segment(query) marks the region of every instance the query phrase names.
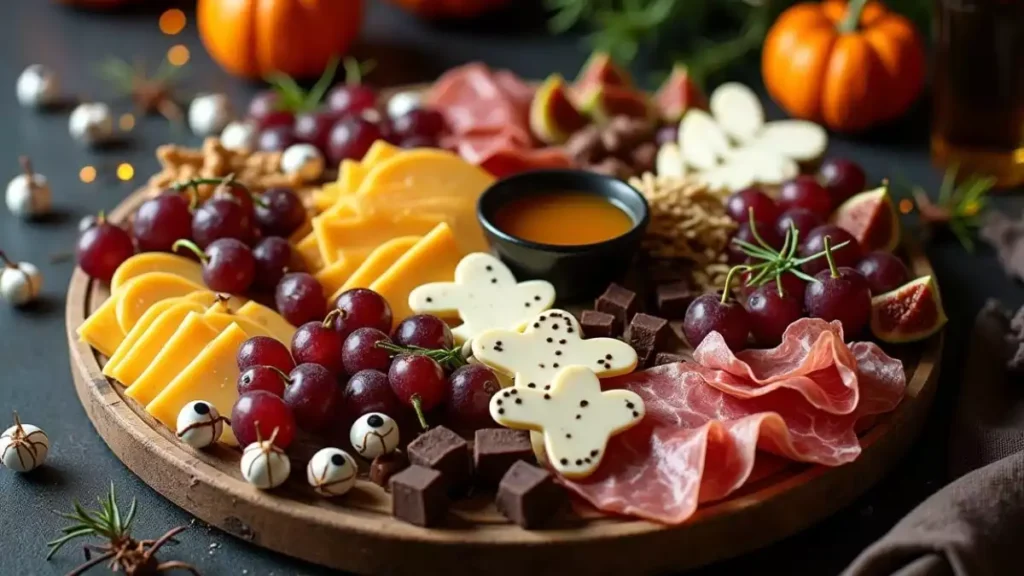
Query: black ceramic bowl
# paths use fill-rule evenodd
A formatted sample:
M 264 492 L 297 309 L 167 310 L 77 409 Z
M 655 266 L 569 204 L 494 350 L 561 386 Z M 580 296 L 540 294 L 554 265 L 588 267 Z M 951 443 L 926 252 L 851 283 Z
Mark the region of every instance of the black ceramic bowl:
M 519 280 L 542 279 L 553 283 L 560 302 L 574 302 L 600 294 L 609 283 L 621 279 L 626 273 L 639 246 L 649 219 L 648 205 L 642 194 L 621 180 L 583 170 L 545 170 L 521 173 L 498 181 L 483 193 L 478 202 L 477 216 L 492 248 Z M 509 202 L 530 195 L 546 195 L 557 192 L 594 194 L 604 197 L 625 211 L 633 221 L 632 229 L 621 236 L 594 244 L 568 246 L 537 243 L 513 236 L 497 227 L 495 217 L 498 211 Z

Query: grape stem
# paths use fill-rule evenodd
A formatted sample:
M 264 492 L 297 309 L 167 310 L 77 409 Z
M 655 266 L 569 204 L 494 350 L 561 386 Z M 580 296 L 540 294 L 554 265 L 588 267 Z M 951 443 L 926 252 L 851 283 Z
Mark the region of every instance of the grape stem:
M 172 252 L 178 253 L 179 248 L 184 248 L 195 254 L 198 259 L 205 265 L 209 262 L 209 259 L 203 250 L 200 249 L 193 241 L 186 239 L 178 239 L 172 246 Z
M 343 315 L 343 311 L 341 309 L 335 308 L 328 313 L 323 321 L 322 326 L 325 328 L 330 328 L 336 318 Z
M 410 399 L 414 410 L 421 426 L 424 431 L 428 430 L 429 426 L 426 420 L 422 407 L 422 402 L 420 396 L 417 394 L 413 394 Z
M 466 360 L 462 356 L 460 347 L 455 347 L 451 349 L 428 349 L 416 346 L 405 346 L 399 345 L 386 341 L 379 341 L 374 346 L 388 351 L 392 357 L 402 354 L 422 355 L 431 358 L 444 367 L 453 370 L 467 364 Z
M 726 304 L 730 294 L 730 287 L 734 274 L 739 270 L 749 270 L 751 267 L 744 265 L 738 265 L 731 268 L 728 272 L 726 277 L 720 304 Z
M 831 240 L 830 236 L 826 235 L 823 240 L 825 256 L 829 267 L 831 278 L 840 278 L 831 250 Z

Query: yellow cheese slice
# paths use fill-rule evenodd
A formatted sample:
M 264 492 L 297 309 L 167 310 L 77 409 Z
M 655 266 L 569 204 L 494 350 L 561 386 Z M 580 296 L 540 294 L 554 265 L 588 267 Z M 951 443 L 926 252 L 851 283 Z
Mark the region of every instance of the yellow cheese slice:
M 290 345 L 296 329 L 279 314 L 275 311 L 255 301 L 249 301 L 235 311 L 236 316 L 244 317 L 252 320 L 264 329 L 268 335 L 288 346 Z
M 366 259 L 338 291 L 339 293 L 354 288 L 367 288 L 393 265 L 404 254 L 423 238 L 419 236 L 404 236 L 387 241 L 371 252 Z M 332 300 L 336 299 L 335 295 Z
M 173 254 L 158 252 L 148 252 L 132 256 L 118 267 L 110 282 L 111 292 L 115 292 L 129 280 L 150 272 L 164 272 L 180 276 L 199 285 L 204 285 L 201 265 L 193 260 Z
M 116 364 L 112 366 L 108 363 L 103 372 L 107 376 L 117 380 L 126 386 L 132 386 L 150 365 L 185 318 L 191 312 L 203 313 L 206 309 L 204 305 L 184 299 L 171 306 L 152 322 L 150 326 Z
M 408 302 L 410 292 L 420 285 L 432 282 L 449 281 L 454 275 L 454 271 L 462 255 L 455 240 L 452 230 L 447 224 L 441 223 L 404 254 L 377 279 L 369 287 L 384 297 L 391 307 L 395 324 L 413 314 Z
M 323 260 L 320 255 L 318 237 L 317 239 L 315 226 L 309 233 L 298 242 L 294 244 L 294 249 L 302 259 L 308 270 L 315 273 L 324 267 L 326 263 Z
M 321 270 L 315 276 L 323 288 L 325 294 L 331 294 L 338 293 L 341 287 L 366 259 L 373 250 L 368 247 L 359 247 L 346 250 L 343 258 Z
M 232 324 L 236 324 L 241 328 L 250 336 L 265 336 L 275 338 L 272 332 L 268 329 L 256 321 L 249 317 L 232 311 L 222 304 L 218 303 L 205 312 L 203 316 L 207 323 L 219 332 L 225 329 Z
M 236 383 L 239 373 L 236 360 L 237 351 L 249 336 L 239 326 L 232 324 L 205 347 L 199 355 L 183 370 L 146 407 L 146 411 L 170 428 L 174 429 L 178 414 L 187 403 L 197 400 L 207 401 L 223 415 L 230 415 L 234 404 L 238 397 Z M 225 427 L 221 441 L 230 445 L 238 445 L 230 427 Z
M 376 165 L 395 156 L 404 150 L 382 139 L 374 142 L 368 150 L 362 159 L 361 166 L 365 168 L 370 169 Z
M 182 302 L 189 302 L 184 298 L 170 298 L 156 303 L 149 309 L 126 336 L 115 352 L 103 367 L 103 374 L 113 378 L 117 367 L 131 351 L 139 340 L 159 316 L 175 305 Z
M 81 341 L 85 342 L 101 354 L 109 357 L 113 355 L 124 339 L 126 335 L 118 323 L 116 315 L 117 296 L 111 296 L 78 327 L 77 333 Z
M 125 394 L 145 406 L 155 398 L 179 373 L 185 369 L 220 332 L 203 319 L 202 313 L 190 312 L 166 341 L 163 347 L 142 374 L 125 390 Z
M 184 296 L 195 291 L 205 291 L 205 286 L 197 284 L 179 276 L 165 272 L 150 272 L 137 277 L 125 284 L 116 294 L 117 299 L 116 312 L 118 324 L 126 335 L 143 315 L 154 303 L 170 298 Z
M 445 221 L 444 215 L 427 213 L 394 214 L 383 210 L 355 218 L 345 219 L 329 219 L 319 218 L 320 222 L 314 224 L 314 230 L 319 226 L 321 231 L 318 237 L 321 253 L 332 255 L 332 262 L 344 257 L 349 249 L 360 247 L 376 248 L 385 242 L 394 238 L 405 236 L 422 236 L 429 232 L 438 224 Z

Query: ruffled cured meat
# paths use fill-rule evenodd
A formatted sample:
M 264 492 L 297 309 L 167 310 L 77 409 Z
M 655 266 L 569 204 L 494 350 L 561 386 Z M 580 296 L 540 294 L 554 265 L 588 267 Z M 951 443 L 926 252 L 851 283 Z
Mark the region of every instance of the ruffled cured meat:
M 451 134 L 442 141 L 442 147 L 458 152 L 466 160 L 480 166 L 499 177 L 533 169 L 570 167 L 572 162 L 562 148 L 536 148 L 530 129 L 528 117 L 534 89 L 508 70 L 493 72 L 481 63 L 472 63 L 447 71 L 427 92 L 424 101 L 426 105 L 439 111 L 445 116 Z
M 784 335 L 783 344 L 772 350 L 732 354 L 720 338 L 707 338 L 694 355 L 715 367 L 677 363 L 607 380 L 605 385 L 633 390 L 644 399 L 648 413 L 643 424 L 610 440 L 602 466 L 586 480 L 562 482 L 598 509 L 672 524 L 681 523 L 692 515 L 699 504 L 724 498 L 747 482 L 754 468 L 758 449 L 797 461 L 833 466 L 853 461 L 861 452 L 855 426 L 860 418 L 893 410 L 902 398 L 907 381 L 900 361 L 891 358 L 873 343 L 843 344 L 840 326 L 809 318 L 793 324 Z M 820 376 L 825 385 L 816 385 Z

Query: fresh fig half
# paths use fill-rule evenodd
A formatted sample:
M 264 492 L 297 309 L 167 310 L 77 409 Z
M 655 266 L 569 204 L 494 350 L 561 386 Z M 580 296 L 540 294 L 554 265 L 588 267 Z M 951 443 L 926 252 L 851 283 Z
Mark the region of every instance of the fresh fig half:
M 901 233 L 900 221 L 886 186 L 884 185 L 876 189 L 859 193 L 845 201 L 833 214 L 832 222 L 852 234 L 866 251 L 878 250 L 891 252 L 899 245 Z
M 939 291 L 933 277 L 929 275 L 914 280 L 896 289 L 872 298 L 872 310 L 870 324 L 872 332 L 880 341 L 891 343 L 905 343 L 923 340 L 938 332 L 947 322 Z
M 653 100 L 656 108 L 661 118 L 665 123 L 672 124 L 679 122 L 687 111 L 692 108 L 706 109 L 709 105 L 706 96 L 692 80 L 686 67 L 681 64 L 676 64 L 668 78 L 664 81 L 655 94 Z
M 646 95 L 639 91 L 619 86 L 606 85 L 595 87 L 583 94 L 580 108 L 587 116 L 600 123 L 604 123 L 617 116 L 622 116 L 647 119 L 651 118 L 653 109 Z
M 536 91 L 531 104 L 529 115 L 529 119 L 531 130 L 538 139 L 547 144 L 561 144 L 568 140 L 570 136 L 588 124 L 588 119 L 579 112 L 569 97 L 567 84 L 562 76 L 558 74 L 552 74 Z
M 612 59 L 609 53 L 601 51 L 595 51 L 588 59 L 581 69 L 573 87 L 578 91 L 585 92 L 596 86 L 615 86 L 628 88 L 633 86 L 632 78 L 626 70 L 619 67 Z

